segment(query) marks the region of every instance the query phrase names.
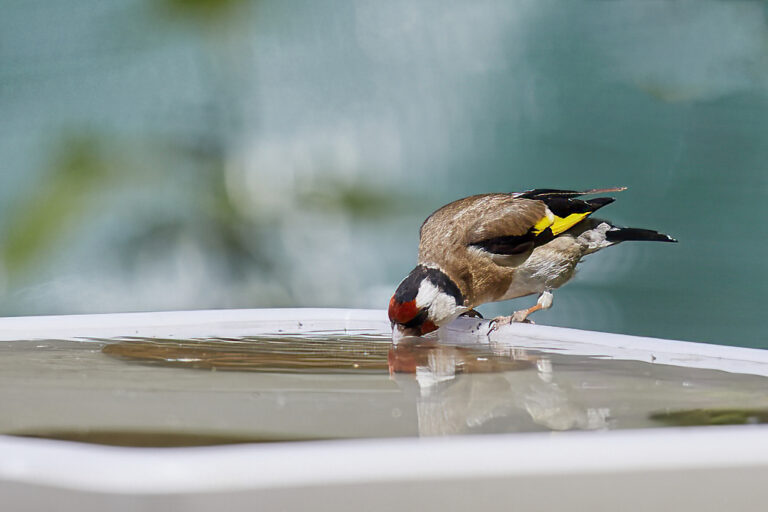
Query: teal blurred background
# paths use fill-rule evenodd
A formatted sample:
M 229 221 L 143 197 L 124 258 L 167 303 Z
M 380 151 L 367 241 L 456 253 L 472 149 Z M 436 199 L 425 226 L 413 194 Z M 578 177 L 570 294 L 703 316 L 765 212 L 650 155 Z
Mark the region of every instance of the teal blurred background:
M 764 319 L 768 290 L 768 9 L 763 1 L 704 0 L 642 1 L 520 1 L 101 0 L 4 0 L 0 9 L 0 315 L 19 315 L 205 308 L 310 306 L 385 308 L 394 287 L 415 263 L 419 223 L 433 210 L 451 200 L 473 193 L 548 188 L 630 187 L 603 214 L 618 224 L 658 229 L 679 238 L 680 244 L 625 244 L 587 258 L 575 280 L 556 293 L 553 310 L 535 314 L 537 323 L 688 340 L 768 348 Z M 535 297 L 480 308 L 487 315 L 503 314 L 534 303 Z

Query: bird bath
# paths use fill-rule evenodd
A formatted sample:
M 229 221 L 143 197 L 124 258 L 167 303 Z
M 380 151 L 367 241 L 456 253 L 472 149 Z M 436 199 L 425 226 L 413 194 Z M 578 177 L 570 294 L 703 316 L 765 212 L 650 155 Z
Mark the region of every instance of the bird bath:
M 224 498 L 245 510 L 256 500 L 267 508 L 280 508 L 293 500 L 328 500 L 327 510 L 356 509 L 342 496 L 379 496 L 378 502 L 364 497 L 367 510 L 382 510 L 396 503 L 405 507 L 451 499 L 482 510 L 495 510 L 516 490 L 515 502 L 537 507 L 536 486 L 600 488 L 594 497 L 581 496 L 582 504 L 620 491 L 645 496 L 626 506 L 664 506 L 664 492 L 650 494 L 630 484 L 637 475 L 662 485 L 692 486 L 690 471 L 738 491 L 768 469 L 768 352 L 522 324 L 506 326 L 488 335 L 488 322 L 463 317 L 425 342 L 391 345 L 387 315 L 381 311 L 296 309 L 292 310 L 240 310 L 0 319 L 0 491 L 23 505 L 56 499 L 60 510 L 98 510 L 120 504 L 141 502 L 148 510 L 166 510 L 170 505 L 199 511 Z M 574 505 L 566 495 L 547 498 L 554 509 Z M 711 506 L 706 488 L 686 504 Z M 766 498 L 764 486 L 756 485 L 742 496 Z

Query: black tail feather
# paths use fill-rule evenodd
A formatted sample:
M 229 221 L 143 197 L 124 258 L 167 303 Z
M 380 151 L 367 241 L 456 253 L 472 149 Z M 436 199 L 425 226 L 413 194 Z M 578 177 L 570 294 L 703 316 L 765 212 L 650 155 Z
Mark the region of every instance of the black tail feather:
M 677 242 L 677 240 L 665 234 L 663 234 L 653 230 L 634 228 L 624 228 L 614 227 L 606 232 L 606 240 L 610 242 L 635 241 L 649 241 L 672 242 Z
M 598 198 L 592 199 L 585 201 L 591 208 L 591 211 L 595 211 L 600 208 L 615 201 L 615 198 L 609 197 L 602 197 Z

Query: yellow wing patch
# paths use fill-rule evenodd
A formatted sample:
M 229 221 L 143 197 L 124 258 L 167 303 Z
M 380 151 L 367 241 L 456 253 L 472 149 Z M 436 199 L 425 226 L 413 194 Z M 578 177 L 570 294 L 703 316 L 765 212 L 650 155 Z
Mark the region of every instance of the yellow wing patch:
M 535 235 L 538 235 L 553 224 L 556 218 L 553 214 L 547 210 L 547 215 L 539 220 L 533 227 L 532 229 Z
M 593 212 L 586 212 L 584 213 L 577 213 L 571 214 L 564 218 L 556 217 L 554 223 L 550 226 L 552 233 L 556 236 L 566 231 L 575 225 L 580 222 L 590 214 Z
M 534 234 L 538 235 L 549 227 L 553 233 L 552 234 L 556 236 L 566 231 L 580 222 L 593 212 L 586 212 L 571 214 L 564 218 L 556 216 L 551 214 L 543 218 L 536 223 L 532 229 Z

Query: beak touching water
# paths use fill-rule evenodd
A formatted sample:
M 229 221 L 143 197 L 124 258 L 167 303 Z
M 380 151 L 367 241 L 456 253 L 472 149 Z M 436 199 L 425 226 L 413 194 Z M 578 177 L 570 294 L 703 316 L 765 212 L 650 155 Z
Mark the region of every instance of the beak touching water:
M 406 302 L 399 302 L 394 295 L 390 301 L 388 312 L 393 331 L 393 340 L 398 340 L 405 337 L 412 336 L 420 336 L 436 330 L 437 326 L 428 318 L 428 310 L 424 308 L 418 308 L 414 300 Z
M 406 327 L 393 321 L 392 325 L 393 339 L 398 340 L 402 338 L 411 337 L 418 337 L 425 333 L 418 327 Z

